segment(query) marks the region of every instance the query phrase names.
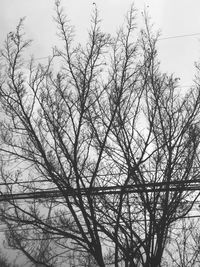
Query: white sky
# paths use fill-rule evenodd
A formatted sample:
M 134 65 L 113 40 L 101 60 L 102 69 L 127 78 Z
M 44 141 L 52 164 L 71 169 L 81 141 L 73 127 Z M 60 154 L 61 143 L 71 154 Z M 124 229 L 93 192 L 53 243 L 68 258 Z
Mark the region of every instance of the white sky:
M 1 27 L 0 38 L 0 46 L 5 38 L 6 34 L 15 28 L 20 18 L 26 16 L 25 25 L 25 29 L 28 37 L 34 40 L 29 54 L 34 54 L 36 58 L 48 56 L 51 52 L 51 48 L 55 45 L 57 37 L 56 34 L 56 27 L 53 21 L 54 9 L 54 0 L 0 0 L 0 23 Z M 200 15 L 199 17 L 200 4 L 200 0 L 135 0 L 134 2 L 136 7 L 139 11 L 139 17 L 145 5 L 149 6 L 148 10 L 156 29 L 160 29 L 162 33 L 161 38 L 185 34 L 200 33 Z M 125 15 L 133 1 L 128 0 L 63 0 L 62 3 L 68 16 L 71 20 L 71 22 L 76 28 L 77 36 L 82 42 L 86 36 L 90 21 L 90 16 L 93 7 L 92 2 L 96 3 L 101 15 L 103 28 L 110 33 L 114 33 L 117 28 L 122 24 Z M 200 60 L 200 35 L 197 36 L 163 40 L 158 43 L 161 61 L 163 70 L 172 73 L 181 78 L 181 85 L 191 85 L 194 73 L 194 61 Z
M 56 44 L 56 27 L 52 18 L 55 14 L 54 9 L 54 0 L 0 0 L 0 48 L 2 45 L 3 41 L 8 33 L 14 29 L 19 21 L 19 18 L 26 16 L 25 25 L 25 30 L 28 37 L 34 40 L 29 54 L 34 54 L 36 58 L 48 56 L 51 52 L 51 48 Z M 138 16 L 145 6 L 149 6 L 148 10 L 156 29 L 160 29 L 162 33 L 161 38 L 186 34 L 200 33 L 200 17 L 199 13 L 200 7 L 200 0 L 135 0 L 134 2 L 136 7 L 139 11 Z M 76 28 L 78 38 L 83 41 L 89 27 L 90 20 L 90 16 L 93 7 L 92 2 L 96 3 L 103 21 L 103 28 L 112 34 L 122 23 L 125 15 L 133 1 L 131 0 L 63 0 L 62 3 L 65 8 L 66 13 L 71 20 L 71 22 Z M 191 85 L 194 73 L 194 61 L 200 60 L 200 35 L 198 36 L 188 37 L 164 40 L 159 41 L 158 45 L 160 54 L 159 55 L 162 64 L 163 70 L 172 73 L 181 78 L 181 84 L 185 86 Z

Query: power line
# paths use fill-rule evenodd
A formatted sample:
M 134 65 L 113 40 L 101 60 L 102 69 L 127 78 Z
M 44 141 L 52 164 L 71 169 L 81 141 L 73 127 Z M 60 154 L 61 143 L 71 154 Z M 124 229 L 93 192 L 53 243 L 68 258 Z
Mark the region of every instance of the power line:
M 47 182 L 52 183 L 54 182 L 48 179 L 41 179 L 39 180 L 30 180 L 24 181 L 6 182 L 2 182 L 1 181 L 0 186 L 12 185 L 31 184 L 42 182 Z M 185 181 L 180 180 L 176 180 L 168 182 L 149 182 L 145 184 L 147 185 L 155 185 L 168 184 L 168 183 L 172 184 L 189 183 L 187 184 L 194 183 L 200 183 L 200 177 L 199 179 L 183 180 Z M 123 171 L 125 172 L 120 171 L 122 172 L 109 173 L 109 172 L 105 174 L 99 174 L 96 176 L 100 177 L 117 176 L 125 175 L 126 177 L 128 174 L 128 172 Z M 165 172 L 165 168 L 157 170 L 156 169 L 148 170 L 142 170 L 142 173 L 149 173 L 151 174 L 157 172 Z M 83 178 L 91 178 L 94 176 L 91 174 L 89 175 L 83 175 Z M 195 167 L 196 166 L 192 167 L 192 171 L 199 170 L 199 167 Z M 179 168 L 175 169 L 174 168 L 174 172 L 179 170 Z
M 191 34 L 186 34 L 171 36 L 164 37 L 162 38 L 158 38 L 158 41 L 163 40 L 174 39 L 188 37 L 196 36 L 200 35 L 200 33 L 193 33 Z
M 0 195 L 0 202 L 3 201 L 21 200 L 30 199 L 39 199 L 61 197 L 67 196 L 90 195 L 109 195 L 133 193 L 141 193 L 160 192 L 164 192 L 168 191 L 172 192 L 185 191 L 195 191 L 200 190 L 200 185 L 199 180 L 192 180 L 188 181 L 183 181 L 161 182 L 154 183 L 138 184 L 127 185 L 125 186 L 121 185 L 100 187 L 87 188 L 75 189 L 71 188 L 60 190 L 56 189 L 50 190 L 46 189 L 42 191 L 22 193 L 4 194 Z
M 173 39 L 182 38 L 188 37 L 199 36 L 200 34 L 200 33 L 191 33 L 193 34 L 189 34 L 175 35 L 158 38 L 158 41 Z M 48 56 L 44 56 L 42 57 L 34 58 L 34 60 L 40 60 L 47 59 L 50 57 Z
M 48 59 L 50 57 L 48 56 L 43 56 L 45 57 L 41 57 L 35 58 L 35 60 L 39 60 Z

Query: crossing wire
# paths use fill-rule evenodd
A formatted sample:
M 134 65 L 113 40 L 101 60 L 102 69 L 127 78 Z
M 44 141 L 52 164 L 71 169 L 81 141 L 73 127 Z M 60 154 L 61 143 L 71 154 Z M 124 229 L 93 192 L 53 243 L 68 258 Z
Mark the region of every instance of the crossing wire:
M 34 192 L 20 193 L 6 193 L 8 194 L 1 193 L 0 198 L 0 202 L 5 201 L 17 200 L 34 199 L 42 199 L 60 197 L 64 197 L 64 195 L 68 196 L 89 195 L 108 195 L 132 193 L 139 193 L 146 192 L 144 193 L 155 192 L 163 192 L 168 191 L 172 192 L 185 191 L 200 191 L 200 180 L 195 179 L 187 181 L 182 181 L 160 182 L 154 183 L 152 182 L 144 184 L 135 184 L 123 186 L 124 185 L 108 186 L 97 187 L 89 188 L 83 188 L 79 189 L 69 188 L 63 189 L 62 191 L 57 189 L 50 189 L 52 190 L 47 189 L 39 190 Z
M 175 35 L 158 38 L 157 40 L 160 41 L 172 39 L 176 39 L 181 38 L 190 37 L 199 36 L 200 34 L 198 31 L 197 33 L 185 34 Z M 42 60 L 47 59 L 50 57 L 48 56 L 45 56 L 41 57 L 37 57 L 33 59 L 35 60 Z M 27 59 L 26 61 L 28 61 Z

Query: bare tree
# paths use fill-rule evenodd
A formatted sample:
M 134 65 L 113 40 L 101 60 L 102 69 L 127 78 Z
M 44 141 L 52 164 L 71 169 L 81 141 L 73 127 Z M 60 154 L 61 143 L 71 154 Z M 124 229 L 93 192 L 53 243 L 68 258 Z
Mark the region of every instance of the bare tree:
M 166 254 L 165 258 L 166 258 L 168 262 L 167 266 L 180 267 L 192 267 L 199 266 L 200 260 L 200 243 L 199 222 L 200 224 L 198 215 L 194 215 L 190 217 L 192 218 L 186 218 L 175 224 L 173 234 L 170 239 L 167 245 L 165 250 Z
M 26 259 L 24 259 L 25 262 L 28 258 L 29 266 L 40 267 L 52 267 L 56 266 L 57 259 L 56 256 L 58 256 L 56 253 L 56 249 L 52 246 L 51 238 L 49 234 L 47 233 L 41 233 L 41 231 L 39 231 L 32 229 L 22 229 L 24 230 L 19 232 L 12 226 L 8 226 L 8 230 L 6 232 L 7 245 L 12 248 L 21 252 L 23 252 L 21 254 L 26 256 Z M 52 252 L 52 248 L 55 251 Z
M 185 93 L 180 90 L 177 79 L 160 71 L 156 47 L 157 35 L 153 34 L 146 15 L 144 16 L 145 28 L 139 32 L 135 23 L 135 11 L 133 7 L 128 12 L 125 25 L 113 37 L 101 31 L 97 9 L 94 7 L 91 26 L 85 47 L 79 44 L 75 46 L 73 40 L 74 32 L 58 1 L 56 5 L 59 35 L 64 44 L 62 48 L 55 48 L 53 55 L 46 66 L 36 64 L 33 59 L 27 65 L 22 54 L 31 42 L 24 39 L 23 21 L 20 21 L 16 31 L 8 35 L 1 53 L 1 74 L 0 97 L 1 106 L 6 118 L 1 120 L 1 155 L 4 166 L 2 173 L 3 184 L 6 188 L 1 200 L 7 200 L 7 207 L 2 209 L 2 220 L 8 223 L 21 236 L 27 231 L 32 235 L 36 230 L 39 235 L 50 235 L 52 244 L 52 252 L 61 258 L 73 249 L 85 253 L 89 253 L 98 266 L 124 266 L 128 267 L 141 266 L 161 266 L 163 254 L 173 224 L 188 214 L 199 194 L 196 190 L 199 172 L 199 117 L 200 99 L 198 78 L 193 88 Z M 34 258 L 34 253 L 29 249 L 34 240 L 26 235 L 24 251 Z M 52 68 L 55 61 L 60 62 L 61 66 L 60 70 Z

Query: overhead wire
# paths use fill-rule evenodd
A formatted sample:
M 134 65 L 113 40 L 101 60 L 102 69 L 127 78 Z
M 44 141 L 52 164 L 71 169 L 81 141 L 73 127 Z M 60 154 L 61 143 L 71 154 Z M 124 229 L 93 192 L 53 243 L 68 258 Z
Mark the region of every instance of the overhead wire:
M 200 34 L 199 32 L 195 33 L 187 34 L 175 35 L 163 37 L 156 39 L 159 41 L 173 39 L 183 38 L 188 37 L 199 36 Z M 40 60 L 47 59 L 50 57 L 48 56 L 45 56 L 41 57 L 37 57 L 33 59 L 35 60 Z
M 171 36 L 170 36 L 158 38 L 158 41 L 166 40 L 170 39 L 174 39 L 187 37 L 191 37 L 200 35 L 199 31 L 198 33 L 186 34 Z
M 52 183 L 54 182 L 49 179 L 42 179 L 36 180 L 37 179 L 33 180 L 19 181 L 18 180 L 11 182 L 0 182 L 0 186 L 12 185 L 29 184 L 33 183 L 31 184 L 42 182 L 47 182 Z M 122 175 L 128 175 L 128 173 L 123 171 L 119 172 L 102 174 L 98 174 L 97 176 L 100 177 L 104 177 Z M 148 170 L 142 170 L 142 173 L 149 173 L 151 174 L 157 172 L 165 172 L 165 168 L 157 170 L 156 169 Z M 200 178 L 198 179 L 192 179 L 184 181 L 186 183 L 193 183 L 200 182 Z M 91 174 L 89 175 L 82 175 L 84 179 L 85 178 L 91 178 L 94 176 Z M 170 183 L 182 183 L 182 181 L 180 180 L 176 180 L 174 181 L 170 181 Z M 199 167 L 192 167 L 192 171 L 199 170 Z M 174 173 L 176 171 L 179 171 L 179 169 L 174 169 Z M 148 182 L 152 185 L 153 185 L 156 183 Z M 200 175 L 200 170 L 199 173 Z
M 9 186 L 11 185 L 22 186 L 30 190 L 27 192 L 17 192 L 7 193 L 0 191 L 0 202 L 5 201 L 15 200 L 36 199 L 58 197 L 62 197 L 63 193 L 68 194 L 66 195 L 72 196 L 80 194 L 85 195 L 89 194 L 94 195 L 108 195 L 119 194 L 123 191 L 125 193 L 139 193 L 143 191 L 146 192 L 165 192 L 166 190 L 165 186 L 169 186 L 168 190 L 172 192 L 180 190 L 185 191 L 193 191 L 200 190 L 200 178 L 195 178 L 188 180 L 175 180 L 169 181 L 153 182 L 149 181 L 141 184 L 131 184 L 125 186 L 122 184 L 112 185 L 96 186 L 92 188 L 82 188 L 79 190 L 76 188 L 63 188 L 63 192 L 62 192 L 55 187 L 53 188 L 46 187 L 40 188 L 34 188 L 34 192 L 30 192 L 32 184 L 45 182 L 44 183 L 54 184 L 53 181 L 46 179 L 33 180 L 25 181 L 4 182 L 0 183 L 0 186 Z M 99 174 L 98 177 L 114 176 L 125 175 L 129 175 L 125 172 L 117 172 L 114 173 Z M 155 172 L 155 170 L 143 170 L 144 173 L 151 173 Z M 91 178 L 93 175 L 84 175 L 83 178 Z M 193 167 L 193 171 L 197 169 L 196 167 Z M 29 186 L 23 186 L 27 184 Z M 159 171 L 165 171 L 164 170 Z
M 189 37 L 199 36 L 200 34 L 199 32 L 194 33 L 188 34 L 175 35 L 158 38 L 157 41 L 162 41 L 166 40 L 175 39 Z M 41 57 L 37 57 L 33 59 L 37 61 L 39 60 L 42 60 L 47 59 L 50 57 L 48 56 L 45 56 Z M 193 85 L 183 85 L 180 87 L 190 87 Z M 28 60 L 25 61 L 28 62 Z
M 124 186 L 122 185 L 109 186 L 105 186 L 89 188 L 89 187 L 80 189 L 74 188 L 67 188 L 62 190 L 54 189 L 50 189 L 52 190 L 47 189 L 39 190 L 34 192 L 20 193 L 1 193 L 0 198 L 0 202 L 6 201 L 32 199 L 40 199 L 60 197 L 68 196 L 89 195 L 110 195 L 132 193 L 136 193 L 147 192 L 145 193 L 154 192 L 163 192 L 167 191 L 171 192 L 182 191 L 195 191 L 200 190 L 200 181 L 195 179 L 194 180 L 184 181 L 186 180 L 181 181 L 161 182 L 156 182 L 158 183 L 151 182 L 143 184 L 133 184 Z

